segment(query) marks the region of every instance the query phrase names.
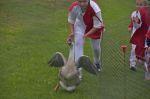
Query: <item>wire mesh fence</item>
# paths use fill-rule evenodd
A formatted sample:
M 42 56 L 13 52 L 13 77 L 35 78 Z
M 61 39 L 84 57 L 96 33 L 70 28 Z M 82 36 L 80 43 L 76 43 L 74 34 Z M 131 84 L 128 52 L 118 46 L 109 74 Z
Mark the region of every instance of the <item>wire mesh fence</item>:
M 108 31 L 106 31 L 106 34 L 104 33 L 102 45 L 103 50 L 102 53 L 102 60 L 104 72 L 103 75 L 105 75 L 101 78 L 100 78 L 102 83 L 104 82 L 106 83 L 102 85 L 106 87 L 101 88 L 101 93 L 102 99 L 149 99 L 150 95 L 149 93 L 150 91 L 150 85 L 149 87 L 150 82 L 148 81 L 144 81 L 144 65 L 142 64 L 137 63 L 137 72 L 132 71 L 129 69 L 129 65 L 130 47 L 131 46 L 129 42 L 130 38 L 130 36 L 128 33 L 124 35 L 122 34 L 120 34 L 117 36 L 121 38 L 119 39 L 113 39 L 113 35 L 112 38 L 106 38 L 109 37 L 111 34 L 111 28 L 116 28 L 120 26 L 124 23 L 124 20 L 127 21 L 127 19 L 124 19 L 119 23 L 109 27 Z M 124 54 L 122 50 L 121 45 L 124 45 L 124 43 L 127 47 L 126 52 L 124 58 Z
M 121 16 L 122 18 L 118 20 L 111 24 L 107 23 L 106 26 L 106 31 L 104 32 L 103 39 L 101 44 L 102 48 L 102 71 L 99 78 L 99 83 L 101 86 L 99 90 L 99 93 L 100 99 L 149 99 L 150 97 L 150 82 L 144 80 L 144 68 L 143 70 L 144 65 L 142 64 L 137 64 L 137 72 L 134 72 L 129 69 L 129 61 L 131 45 L 129 42 L 130 38 L 130 33 L 128 33 L 127 28 L 129 20 L 129 17 L 125 16 Z M 125 45 L 123 44 L 127 45 L 127 50 L 124 58 L 124 54 L 122 50 L 121 45 Z M 61 2 L 69 2 L 66 6 L 67 8 L 72 1 L 73 3 L 73 0 L 69 0 L 65 1 L 62 0 Z M 59 2 L 56 0 L 55 0 L 55 2 Z M 59 4 L 61 4 L 60 1 Z M 91 56 L 91 54 L 88 55 Z M 124 1 L 119 1 L 122 2 Z M 123 30 L 121 29 L 124 28 Z
M 110 2 L 118 3 L 123 4 L 127 7 L 129 0 L 127 2 L 123 0 L 101 0 L 102 2 L 106 2 L 102 6 L 105 8 L 103 13 L 104 15 L 104 20 L 106 19 L 106 30 L 104 33 L 101 45 L 102 49 L 102 70 L 97 78 L 89 75 L 84 75 L 87 79 L 83 79 L 83 84 L 80 85 L 74 93 L 68 93 L 62 90 L 57 93 L 53 92 L 53 86 L 58 80 L 56 76 L 57 72 L 53 68 L 49 74 L 49 70 L 44 69 L 43 64 L 45 65 L 41 58 L 43 55 L 43 59 L 47 61 L 45 58 L 45 56 L 49 57 L 49 50 L 57 51 L 58 49 L 62 51 L 67 55 L 66 46 L 63 41 L 62 37 L 66 37 L 66 35 L 61 32 L 67 32 L 67 26 L 64 26 L 67 16 L 67 9 L 71 3 L 76 0 L 18 0 L 14 3 L 13 0 L 9 0 L 14 4 L 16 3 L 18 7 L 15 9 L 17 14 L 18 15 L 22 14 L 21 18 L 23 23 L 27 21 L 24 28 L 28 29 L 34 26 L 39 25 L 39 27 L 33 28 L 33 31 L 29 30 L 24 32 L 23 36 L 19 36 L 19 39 L 24 43 L 20 44 L 20 41 L 15 41 L 21 45 L 13 44 L 20 48 L 19 50 L 15 50 L 12 52 L 6 45 L 6 49 L 12 54 L 7 56 L 15 59 L 16 57 L 13 56 L 14 52 L 20 51 L 22 50 L 29 54 L 21 54 L 20 57 L 23 62 L 21 65 L 22 67 L 18 69 L 18 63 L 13 60 L 10 62 L 5 58 L 1 61 L 0 65 L 5 63 L 10 64 L 1 69 L 5 72 L 2 76 L 4 75 L 3 82 L 0 94 L 4 95 L 4 97 L 11 97 L 15 96 L 15 98 L 26 96 L 33 99 L 46 97 L 47 99 L 52 96 L 52 99 L 59 99 L 62 95 L 62 99 L 66 96 L 71 97 L 71 99 L 132 99 L 150 99 L 150 81 L 144 81 L 144 73 L 143 64 L 137 64 L 137 72 L 131 71 L 129 68 L 129 63 L 130 49 L 131 49 L 129 41 L 130 37 L 130 33 L 128 33 L 127 28 L 130 19 L 126 16 L 120 15 L 124 12 L 120 12 L 121 14 L 109 19 L 111 17 L 105 17 L 111 15 L 111 14 L 121 8 L 115 7 L 113 9 L 109 6 Z M 15 64 L 14 65 L 18 71 L 21 70 L 18 74 L 20 78 L 16 83 L 15 90 L 10 79 L 15 78 L 12 80 L 17 81 L 14 74 L 8 79 L 4 76 L 8 73 L 7 68 L 11 67 L 11 62 Z M 85 54 L 92 57 L 92 52 L 85 43 Z M 124 54 L 121 48 L 121 45 L 127 45 L 127 50 L 124 58 Z M 35 77 L 36 78 L 41 80 L 40 84 L 38 83 L 30 83 L 31 80 L 35 81 Z M 30 51 L 27 45 L 23 45 L 27 43 L 37 50 Z M 9 6 L 8 15 L 6 13 L 6 19 L 11 12 L 11 7 L 15 7 L 15 5 Z M 6 5 L 8 3 L 5 3 L 8 0 L 2 0 L 4 3 L 0 3 L 1 7 Z M 18 8 L 23 6 L 25 2 L 24 8 L 19 13 Z M 33 77 L 30 77 L 30 71 L 35 71 Z M 37 64 L 33 68 L 30 64 L 34 64 L 33 61 Z M 45 17 L 47 13 L 49 13 L 46 21 L 44 21 Z M 8 18 L 8 19 L 5 21 L 14 25 Z M 41 46 L 37 47 L 37 42 L 40 42 Z M 35 35 L 40 37 L 39 41 L 36 40 L 39 38 L 35 38 Z M 41 10 L 42 14 L 37 11 L 37 8 Z M 42 22 L 37 23 L 37 20 L 41 20 L 42 18 Z M 39 51 L 36 49 L 44 49 L 44 51 Z M 8 54 L 3 53 L 3 58 Z M 86 82 L 92 79 L 96 81 Z M 34 7 L 31 6 L 33 1 L 34 1 Z M 27 9 L 26 15 L 24 13 L 25 9 Z M 4 32 L 1 36 L 8 34 Z M 25 34 L 27 34 L 26 38 L 29 38 L 27 39 L 24 38 Z M 9 44 L 4 40 L 5 43 L 3 45 Z M 2 17 L 2 15 L 1 8 L 0 9 L 0 13 Z M 43 17 L 39 18 L 39 15 L 43 15 Z M 51 38 L 53 34 L 56 38 Z M 28 60 L 29 57 L 34 57 L 30 59 L 32 60 Z M 108 11 L 107 9 L 111 9 L 113 11 Z M 44 35 L 43 31 L 48 33 Z M 48 43 L 55 42 L 52 45 Z M 32 14 L 35 10 L 36 13 L 32 15 Z M 10 35 L 11 40 L 14 38 Z M 22 49 L 27 47 L 28 50 Z M 5 20 L 3 17 L 0 20 Z M 23 67 L 28 65 L 28 68 Z M 7 10 L 5 6 L 3 9 Z M 125 9 L 121 7 L 122 11 Z M 29 39 L 33 39 L 32 40 L 28 42 Z M 38 57 L 37 53 L 40 55 L 42 55 Z M 27 87 L 26 81 L 29 85 Z M 132 6 L 131 3 L 128 7 Z M 23 15 L 26 18 L 22 18 Z M 64 21 L 58 21 L 62 19 Z M 34 24 L 32 26 L 32 20 Z M 39 29 L 43 27 L 45 29 Z M 32 41 L 33 45 L 30 45 Z M 33 55 L 35 54 L 35 57 L 31 56 Z M 2 91 L 6 89 L 8 91 Z M 45 24 L 49 22 L 50 24 Z M 45 25 L 40 25 L 42 23 Z M 39 62 L 37 60 L 39 57 Z M 8 84 L 8 87 L 5 85 Z M 99 2 L 100 0 L 96 0 Z M 43 14 L 43 10 L 45 11 Z M 24 41 L 21 40 L 23 38 Z M 53 46 L 57 45 L 56 47 Z M 45 70 L 47 73 L 46 75 Z M 58 36 L 59 34 L 60 38 Z M 51 92 L 48 91 L 51 90 Z

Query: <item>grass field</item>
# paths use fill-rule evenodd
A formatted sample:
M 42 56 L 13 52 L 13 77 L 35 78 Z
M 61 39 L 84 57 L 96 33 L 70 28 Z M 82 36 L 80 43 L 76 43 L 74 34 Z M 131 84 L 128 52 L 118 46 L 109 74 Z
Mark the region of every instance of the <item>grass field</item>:
M 98 76 L 94 76 L 84 71 L 84 77 L 82 82 L 74 93 L 69 93 L 61 89 L 56 93 L 53 89 L 58 81 L 57 76 L 58 72 L 58 68 L 49 68 L 47 64 L 48 61 L 55 51 L 59 51 L 65 54 L 66 58 L 68 55 L 69 48 L 66 44 L 65 41 L 68 34 L 67 27 L 67 10 L 72 0 L 6 0 L 0 0 L 0 99 L 150 99 L 150 81 L 144 81 L 144 71 L 140 65 L 137 72 L 133 72 L 128 69 L 129 47 L 126 56 L 126 62 L 125 67 L 123 61 L 123 54 L 120 50 L 120 45 L 124 44 L 129 45 L 129 39 L 130 35 L 127 30 L 127 27 L 129 23 L 129 18 L 130 14 L 135 8 L 134 0 L 97 0 L 101 7 L 104 21 L 105 21 L 106 29 L 102 43 L 103 51 L 102 57 L 103 61 L 103 70 Z M 92 52 L 89 40 L 87 38 L 85 46 L 85 54 L 92 58 Z

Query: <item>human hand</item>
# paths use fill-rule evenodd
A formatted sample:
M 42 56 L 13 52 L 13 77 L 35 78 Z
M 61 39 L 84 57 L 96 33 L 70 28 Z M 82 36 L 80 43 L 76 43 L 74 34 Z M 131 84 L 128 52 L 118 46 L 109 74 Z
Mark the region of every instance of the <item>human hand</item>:
M 131 26 L 130 28 L 129 26 L 128 31 L 131 32 L 132 30 Z
M 84 38 L 88 37 L 88 36 L 87 32 L 83 37 Z
M 67 44 L 70 46 L 72 43 L 74 38 L 74 34 L 72 33 L 68 36 L 67 40 Z

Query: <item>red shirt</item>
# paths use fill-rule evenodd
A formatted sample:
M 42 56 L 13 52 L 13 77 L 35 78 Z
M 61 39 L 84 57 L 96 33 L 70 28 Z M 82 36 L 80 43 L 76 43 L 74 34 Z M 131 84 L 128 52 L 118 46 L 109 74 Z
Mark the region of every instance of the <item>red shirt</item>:
M 142 58 L 144 57 L 145 51 L 145 47 L 144 49 L 145 45 L 145 42 L 146 36 L 145 36 L 148 30 L 148 26 L 146 20 L 147 15 L 146 17 L 146 10 L 144 6 L 142 9 L 141 7 L 138 11 L 140 12 L 142 24 L 140 28 L 137 29 L 130 40 L 131 43 L 136 45 L 136 47 L 135 52 L 137 57 L 141 59 Z
M 149 28 L 146 34 L 146 36 L 149 40 L 150 38 L 150 7 L 146 7 L 145 10 L 146 10 L 145 15 L 146 13 L 145 17 L 146 15 L 145 19 L 146 23 Z

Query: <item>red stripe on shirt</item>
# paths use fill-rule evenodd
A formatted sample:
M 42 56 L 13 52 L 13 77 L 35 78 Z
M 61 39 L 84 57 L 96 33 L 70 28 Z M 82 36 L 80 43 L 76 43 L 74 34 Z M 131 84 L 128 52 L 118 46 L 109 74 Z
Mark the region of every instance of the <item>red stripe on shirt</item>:
M 78 2 L 76 1 L 77 2 L 73 2 L 69 8 L 69 11 L 72 11 L 73 8 L 78 5 Z

